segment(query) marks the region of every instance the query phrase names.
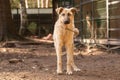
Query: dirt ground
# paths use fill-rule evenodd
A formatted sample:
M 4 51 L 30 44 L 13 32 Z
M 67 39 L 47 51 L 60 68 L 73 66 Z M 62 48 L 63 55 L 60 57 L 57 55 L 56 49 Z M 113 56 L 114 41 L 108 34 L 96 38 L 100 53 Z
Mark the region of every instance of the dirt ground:
M 64 51 L 63 60 L 63 69 L 64 73 L 61 75 L 57 75 L 56 72 L 56 55 L 55 50 L 53 44 L 40 44 L 38 45 L 24 45 L 12 48 L 0 48 L 0 80 L 120 80 L 120 51 L 111 52 L 107 52 L 107 51 L 95 48 L 94 47 L 93 52 L 89 53 L 89 54 L 85 52 L 78 53 L 76 50 L 74 56 L 75 62 L 77 65 L 81 70 L 80 72 L 73 72 L 73 75 L 66 75 L 66 55 Z

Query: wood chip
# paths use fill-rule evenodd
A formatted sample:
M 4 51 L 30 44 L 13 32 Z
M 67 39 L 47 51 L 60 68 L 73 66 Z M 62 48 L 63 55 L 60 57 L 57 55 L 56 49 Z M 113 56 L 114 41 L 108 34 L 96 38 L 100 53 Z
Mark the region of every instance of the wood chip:
M 14 63 L 23 62 L 23 60 L 21 59 L 12 58 L 14 59 L 10 59 L 9 62 L 10 63 Z

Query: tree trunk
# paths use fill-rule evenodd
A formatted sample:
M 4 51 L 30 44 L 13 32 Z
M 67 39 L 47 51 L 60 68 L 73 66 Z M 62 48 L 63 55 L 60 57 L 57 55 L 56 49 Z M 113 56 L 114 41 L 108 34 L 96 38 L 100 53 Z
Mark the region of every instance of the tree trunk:
M 25 0 L 20 0 L 20 12 L 21 10 L 20 17 L 21 21 L 19 33 L 20 35 L 25 36 L 27 31 L 27 13 L 25 4 Z
M 14 25 L 13 26 L 13 22 L 11 12 L 10 1 L 8 0 L 0 0 L 0 41 L 6 40 L 10 38 L 11 37 L 11 38 L 15 37 L 16 34 L 17 36 L 17 31 Z M 11 35 L 12 35 L 13 36 L 11 36 Z

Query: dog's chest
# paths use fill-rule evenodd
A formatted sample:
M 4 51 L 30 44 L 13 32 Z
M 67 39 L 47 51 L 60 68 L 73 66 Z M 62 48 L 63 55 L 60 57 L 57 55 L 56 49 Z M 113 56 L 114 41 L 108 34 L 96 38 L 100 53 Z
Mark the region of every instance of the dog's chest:
M 72 32 L 68 30 L 67 29 L 66 27 L 63 31 L 62 29 L 63 33 L 62 35 L 67 36 L 72 35 Z
M 66 28 L 68 28 L 72 30 L 73 30 L 74 26 L 72 24 L 65 26 L 64 24 L 60 24 L 56 23 L 54 31 L 54 36 L 53 34 L 54 39 L 65 41 L 71 41 L 73 38 L 74 32 L 71 31 Z
M 67 27 L 65 27 L 61 29 L 60 34 L 61 32 L 61 36 L 63 39 L 67 39 L 67 40 L 73 37 L 74 33 L 66 28 Z M 70 29 L 72 29 L 71 27 Z

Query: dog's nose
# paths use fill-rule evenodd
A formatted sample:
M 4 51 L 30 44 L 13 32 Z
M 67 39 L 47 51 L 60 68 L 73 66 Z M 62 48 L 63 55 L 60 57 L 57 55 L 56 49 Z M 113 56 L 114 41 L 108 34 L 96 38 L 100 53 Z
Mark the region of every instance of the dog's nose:
M 64 24 L 69 24 L 70 22 L 71 21 L 68 20 L 64 21 Z

